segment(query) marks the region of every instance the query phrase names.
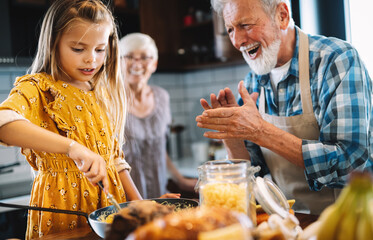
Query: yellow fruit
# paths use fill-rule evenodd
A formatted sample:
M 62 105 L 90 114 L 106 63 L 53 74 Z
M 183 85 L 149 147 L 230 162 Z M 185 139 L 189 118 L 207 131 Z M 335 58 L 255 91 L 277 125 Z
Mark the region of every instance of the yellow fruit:
M 331 205 L 325 209 L 322 213 L 320 217 L 320 220 L 322 223 L 318 230 L 317 235 L 317 239 L 325 239 L 325 240 L 329 239 L 333 239 L 336 234 L 337 228 L 341 219 L 340 214 L 341 216 L 341 211 L 337 205 Z
M 321 240 L 328 239 L 333 239 L 337 240 L 341 239 L 346 240 L 364 240 L 373 239 L 373 228 L 371 212 L 372 208 L 370 204 L 373 198 L 373 183 L 370 173 L 352 172 L 349 185 L 344 188 L 336 202 L 325 209 L 321 214 L 319 219 L 321 225 L 317 233 L 317 239 Z
M 368 240 L 373 239 L 373 230 L 371 227 L 370 221 L 373 221 L 370 219 L 365 218 L 367 217 L 362 216 L 357 223 L 356 231 L 356 235 L 354 239 L 355 240 Z
M 350 207 L 352 208 L 348 208 L 344 210 L 344 215 L 343 213 L 342 218 L 336 232 L 336 240 L 355 240 L 357 223 L 357 219 L 359 215 L 358 209 L 356 209 L 356 205 L 354 205 Z M 357 200 L 355 195 L 350 197 L 354 197 L 356 198 L 350 201 L 354 203 Z
M 363 199 L 361 212 L 359 217 L 357 221 L 357 228 L 355 240 L 364 240 L 373 239 L 373 229 L 372 218 L 371 213 L 373 209 L 370 207 L 372 207 L 370 203 L 373 201 L 373 193 L 369 194 L 367 194 L 364 199 Z

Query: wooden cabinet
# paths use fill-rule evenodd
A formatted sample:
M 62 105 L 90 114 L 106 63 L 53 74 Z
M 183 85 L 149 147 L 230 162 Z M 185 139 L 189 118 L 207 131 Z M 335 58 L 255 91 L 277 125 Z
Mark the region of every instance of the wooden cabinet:
M 243 63 L 242 55 L 236 50 L 231 51 L 232 54 L 224 59 L 216 57 L 216 39 L 214 31 L 214 23 L 210 0 L 138 0 L 138 9 L 114 7 L 114 13 L 118 21 L 121 36 L 131 32 L 141 32 L 150 35 L 155 41 L 157 45 L 159 53 L 159 60 L 158 71 L 182 71 L 215 67 L 225 65 L 239 64 Z M 231 43 L 227 41 L 229 48 L 232 48 Z
M 179 5 L 181 1 L 179 0 L 151 0 L 153 1 L 142 0 L 140 3 L 140 31 L 151 36 L 155 41 L 158 48 L 159 56 L 158 69 L 172 69 L 178 66 L 177 52 L 181 41 L 180 28 L 181 30 L 182 17 L 180 11 Z
M 231 44 L 226 38 L 224 44 L 216 44 L 222 43 L 221 38 L 217 40 L 214 28 L 216 21 L 214 20 L 209 0 L 101 0 L 112 9 L 119 29 L 119 36 L 121 37 L 133 32 L 141 32 L 150 35 L 156 42 L 159 52 L 159 60 L 158 71 L 182 71 L 213 67 L 230 64 L 243 63 L 243 59 L 237 50 L 230 51 L 228 56 L 224 59 L 218 57 L 217 50 L 225 50 L 225 47 L 232 48 Z M 20 60 L 25 59 L 25 65 L 30 65 L 35 53 L 41 21 L 46 11 L 54 0 L 2 0 L 0 6 L 3 13 L 0 17 L 4 30 L 6 34 L 0 38 L 0 42 L 4 45 L 0 50 L 0 60 L 4 57 L 12 57 L 17 56 L 17 64 L 20 64 Z

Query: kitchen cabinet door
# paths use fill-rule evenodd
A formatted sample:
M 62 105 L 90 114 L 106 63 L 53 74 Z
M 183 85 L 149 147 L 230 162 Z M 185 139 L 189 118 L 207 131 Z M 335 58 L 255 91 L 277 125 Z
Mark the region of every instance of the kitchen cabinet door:
M 150 35 L 155 41 L 157 45 L 159 54 L 159 68 L 170 68 L 177 66 L 179 63 L 177 57 L 177 53 L 180 40 L 180 33 L 182 18 L 180 11 L 180 3 L 184 1 L 168 0 L 154 0 L 150 1 L 144 0 L 140 2 L 140 26 L 141 32 Z

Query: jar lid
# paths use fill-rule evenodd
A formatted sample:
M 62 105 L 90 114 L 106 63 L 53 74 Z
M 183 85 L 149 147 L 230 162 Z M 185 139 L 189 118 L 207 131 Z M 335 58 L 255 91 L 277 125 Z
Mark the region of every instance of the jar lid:
M 285 196 L 276 184 L 268 178 L 257 177 L 255 178 L 254 191 L 255 197 L 266 213 L 271 214 L 275 213 L 279 215 L 284 218 L 288 216 L 290 207 Z

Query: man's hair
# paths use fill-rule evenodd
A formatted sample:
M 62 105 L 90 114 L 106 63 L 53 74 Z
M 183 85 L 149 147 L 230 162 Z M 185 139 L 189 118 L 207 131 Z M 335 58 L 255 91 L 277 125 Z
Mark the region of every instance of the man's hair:
M 264 11 L 272 18 L 274 18 L 276 11 L 277 5 L 282 2 L 286 3 L 289 9 L 290 18 L 292 17 L 291 14 L 291 8 L 289 0 L 258 0 L 261 4 Z M 232 0 L 216 0 L 211 0 L 211 4 L 213 9 L 220 15 L 221 15 L 225 5 L 226 4 L 233 1 Z M 234 1 L 238 1 L 237 0 L 233 0 Z

